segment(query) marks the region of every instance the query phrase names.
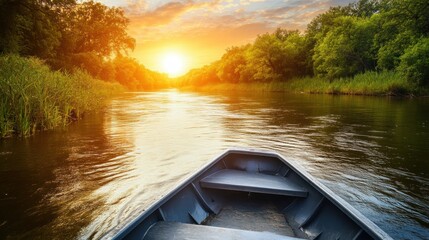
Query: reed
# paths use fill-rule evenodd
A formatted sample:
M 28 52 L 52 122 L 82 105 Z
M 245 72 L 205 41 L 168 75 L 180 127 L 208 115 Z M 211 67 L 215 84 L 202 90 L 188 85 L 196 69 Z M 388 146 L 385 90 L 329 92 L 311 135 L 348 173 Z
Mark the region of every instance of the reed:
M 13 55 L 1 55 L 0 61 L 0 137 L 5 137 L 13 135 L 27 136 L 32 134 L 39 130 L 51 129 L 58 126 L 65 126 L 70 122 L 81 117 L 82 113 L 102 107 L 106 99 L 115 94 L 123 91 L 123 88 L 118 84 L 109 83 L 94 79 L 89 75 L 81 71 L 77 71 L 72 74 L 67 74 L 56 71 L 51 71 L 41 60 L 34 58 L 26 58 Z
M 420 91 L 417 86 L 409 82 L 398 73 L 389 71 L 384 72 L 367 72 L 359 74 L 353 77 L 336 79 L 331 81 L 321 78 L 309 78 L 295 79 L 286 84 L 286 88 L 292 91 L 298 92 L 317 93 L 340 94 L 363 95 L 409 95 L 416 94 Z
M 344 78 L 329 80 L 323 78 L 311 77 L 298 78 L 287 81 L 263 82 L 241 83 L 235 84 L 229 83 L 211 84 L 200 87 L 194 87 L 193 90 L 212 91 L 265 91 L 274 92 L 278 91 L 283 92 L 313 93 L 328 94 L 368 95 L 402 95 L 427 95 L 429 91 L 423 88 L 419 88 L 402 77 L 399 73 L 393 72 L 367 72 L 348 78 Z

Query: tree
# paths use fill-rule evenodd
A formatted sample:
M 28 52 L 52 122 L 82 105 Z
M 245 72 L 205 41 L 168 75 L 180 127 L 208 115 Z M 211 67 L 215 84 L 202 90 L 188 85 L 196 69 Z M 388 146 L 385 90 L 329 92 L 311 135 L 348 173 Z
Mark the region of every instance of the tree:
M 35 56 L 45 59 L 55 56 L 56 47 L 60 44 L 61 33 L 56 23 L 60 15 L 58 9 L 74 4 L 74 0 L 55 0 L 57 1 L 43 0 L 36 1 L 28 0 L 0 0 L 0 53 L 12 53 Z
M 77 67 L 85 70 L 90 74 L 95 77 L 99 76 L 103 68 L 104 62 L 95 52 L 87 52 L 83 53 L 79 53 L 71 55 L 70 62 L 71 60 L 71 67 Z
M 386 12 L 388 12 L 388 17 L 397 23 L 398 23 L 402 30 L 406 29 L 412 31 L 415 35 L 424 36 L 428 36 L 429 32 L 429 1 L 425 0 L 385 0 L 389 3 Z
M 315 17 L 307 26 L 306 32 L 309 38 L 313 38 L 316 40 L 324 37 L 330 30 L 334 25 L 335 27 L 335 22 L 337 18 L 345 16 L 351 16 L 352 14 L 350 10 L 350 9 L 351 8 L 338 6 L 339 7 L 332 7 L 326 12 Z
M 343 6 L 332 7 L 326 12 L 317 16 L 307 25 L 305 43 L 306 61 L 307 69 L 307 73 L 311 73 L 315 70 L 314 63 L 314 51 L 316 47 L 320 42 L 324 40 L 327 34 L 337 26 L 338 19 L 342 17 L 346 17 L 369 18 L 380 11 L 381 11 L 383 4 L 383 0 L 359 0 L 358 2 L 352 3 L 347 6 L 341 7 Z
M 299 33 L 301 32 L 297 31 L 288 31 L 284 36 L 282 52 L 284 54 L 283 61 L 283 66 L 282 75 L 285 80 L 294 77 L 301 76 L 305 73 L 306 61 L 305 37 Z
M 360 17 L 364 18 L 368 18 L 377 13 L 380 11 L 383 5 L 382 0 L 360 0 L 356 2 L 349 4 L 348 7 L 352 16 Z
M 401 73 L 411 82 L 416 83 L 422 86 L 429 86 L 429 39 L 427 36 L 426 38 L 422 38 L 415 44 L 411 46 L 406 49 L 404 54 L 400 58 L 401 62 L 398 68 Z
M 375 26 L 367 19 L 363 19 L 355 17 L 339 17 L 335 23 L 335 27 L 327 33 L 326 37 L 317 44 L 315 48 L 315 52 L 313 56 L 315 73 L 321 76 L 325 76 L 331 79 L 341 77 L 350 76 L 363 71 L 375 69 L 375 52 L 372 47 L 373 43 L 373 38 L 375 30 Z
M 234 83 L 244 81 L 242 73 L 243 68 L 246 66 L 247 62 L 246 56 L 246 52 L 249 46 L 242 47 L 234 47 L 227 49 L 225 54 L 222 57 L 219 63 L 219 66 L 217 71 L 217 75 L 221 81 L 230 82 Z
M 307 72 L 314 73 L 314 59 L 313 57 L 315 48 L 318 43 L 323 40 L 326 35 L 335 24 L 335 20 L 340 17 L 345 16 L 351 16 L 350 8 L 338 6 L 339 7 L 332 7 L 326 12 L 315 17 L 307 26 L 305 37 L 306 61 L 306 68 Z
M 303 51 L 304 47 L 304 37 L 297 31 L 289 31 L 281 29 L 277 29 L 276 33 L 270 34 L 264 34 L 259 36 L 255 41 L 251 50 L 250 64 L 257 70 L 254 76 L 255 80 L 261 81 L 284 80 L 297 76 L 300 76 L 305 70 L 305 55 Z
M 96 75 L 101 71 L 93 64 L 102 62 L 108 57 L 125 53 L 130 49 L 134 49 L 135 41 L 126 32 L 128 21 L 122 9 L 114 7 L 110 8 L 94 1 L 84 2 L 78 4 L 73 0 L 0 0 L 0 53 L 13 53 L 34 56 L 45 59 L 56 68 L 70 70 L 74 67 L 81 67 Z
M 65 12 L 65 16 L 62 23 L 63 27 L 63 46 L 58 50 L 64 54 L 72 54 L 89 52 L 93 52 L 102 57 L 107 57 L 113 54 L 117 55 L 125 52 L 129 49 L 133 49 L 136 41 L 128 35 L 126 30 L 129 20 L 125 17 L 123 9 L 112 7 L 111 8 L 96 2 L 90 1 L 81 3 Z
M 404 53 L 405 49 L 406 49 L 415 42 L 415 37 L 410 31 L 407 31 L 396 34 L 390 33 L 391 39 L 382 44 L 378 49 L 377 58 L 377 68 L 381 70 L 394 70 L 399 66 L 400 62 L 400 58 Z
M 114 66 L 114 70 L 108 70 L 115 74 L 114 79 L 124 86 L 131 90 L 151 89 L 156 88 L 164 87 L 166 82 L 166 77 L 165 75 L 148 70 L 135 59 L 119 55 L 114 59 L 110 62 L 106 62 L 110 65 Z
M 375 48 L 378 49 L 378 54 L 377 67 L 381 70 L 394 70 L 400 65 L 400 58 L 408 47 L 414 45 L 420 37 L 428 36 L 429 32 L 429 2 L 424 0 L 384 0 L 382 6 L 382 10 L 374 20 L 379 29 L 375 35 L 374 42 Z

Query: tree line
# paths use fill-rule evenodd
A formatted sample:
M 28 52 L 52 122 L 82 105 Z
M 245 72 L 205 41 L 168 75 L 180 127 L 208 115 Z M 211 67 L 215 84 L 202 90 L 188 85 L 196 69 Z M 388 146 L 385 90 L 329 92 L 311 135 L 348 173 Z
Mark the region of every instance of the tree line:
M 332 7 L 326 12 L 317 16 L 308 24 L 305 32 L 287 30 L 278 28 L 275 32 L 259 35 L 253 43 L 238 47 L 228 48 L 220 60 L 199 69 L 192 70 L 180 80 L 182 85 L 201 85 L 226 82 L 231 83 L 286 81 L 307 76 L 313 76 L 331 81 L 340 78 L 351 77 L 357 74 L 372 71 L 390 71 L 399 72 L 401 76 L 419 87 L 429 85 L 429 0 L 361 0 L 346 6 Z
M 109 7 L 97 2 L 91 1 L 78 2 L 74 0 L 0 0 L 0 54 L 16 54 L 22 56 L 33 56 L 44 60 L 52 69 L 73 72 L 77 69 L 83 69 L 93 76 L 106 81 L 117 81 L 130 89 L 144 89 L 161 87 L 167 76 L 148 70 L 134 59 L 127 56 L 128 52 L 135 48 L 135 40 L 127 34 L 126 29 L 129 22 L 121 8 Z

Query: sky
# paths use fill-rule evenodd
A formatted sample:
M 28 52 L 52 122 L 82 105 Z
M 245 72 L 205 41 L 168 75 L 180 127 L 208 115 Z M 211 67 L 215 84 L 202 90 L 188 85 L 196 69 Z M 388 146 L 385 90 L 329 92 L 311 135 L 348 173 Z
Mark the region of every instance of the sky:
M 194 1 L 188 0 L 99 0 L 105 5 L 123 8 L 130 21 L 128 32 L 130 36 L 136 39 L 136 47 L 130 55 L 151 70 L 168 73 L 172 78 L 184 74 L 191 69 L 201 67 L 221 58 L 227 48 L 233 46 L 238 46 L 253 42 L 257 35 L 272 32 L 279 27 L 291 30 L 305 30 L 307 24 L 316 16 L 328 10 L 330 6 L 347 5 L 355 0 L 212 0 Z M 179 64 L 174 71 L 168 68 L 168 64 Z M 172 62 L 172 58 L 178 60 Z

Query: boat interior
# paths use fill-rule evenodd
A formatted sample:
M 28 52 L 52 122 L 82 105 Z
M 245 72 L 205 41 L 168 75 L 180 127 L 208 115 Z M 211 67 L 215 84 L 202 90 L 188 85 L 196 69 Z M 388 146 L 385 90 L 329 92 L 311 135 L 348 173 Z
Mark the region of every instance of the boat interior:
M 145 211 L 142 216 L 132 223 L 133 227 L 124 234 L 124 239 L 266 239 L 373 239 L 366 230 L 335 202 L 323 193 L 291 165 L 276 156 L 236 152 L 224 155 L 183 183 L 173 191 Z

